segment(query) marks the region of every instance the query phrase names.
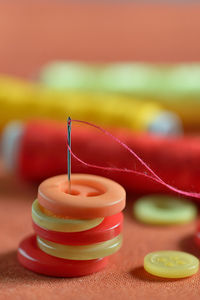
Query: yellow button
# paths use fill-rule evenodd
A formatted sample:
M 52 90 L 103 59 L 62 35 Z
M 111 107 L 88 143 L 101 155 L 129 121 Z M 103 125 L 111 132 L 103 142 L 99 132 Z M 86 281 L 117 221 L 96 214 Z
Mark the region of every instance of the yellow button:
M 77 246 L 65 245 L 60 244 L 49 241 L 46 240 L 38 236 L 37 237 L 37 243 L 39 248 L 43 251 L 50 255 L 61 258 L 72 260 L 90 260 L 105 257 L 113 254 L 118 251 L 121 247 L 122 243 L 122 236 L 121 234 L 112 239 L 107 241 L 94 244 Z
M 144 261 L 144 268 L 147 272 L 151 274 L 159 277 L 170 278 L 182 278 L 191 276 L 198 272 L 199 266 L 199 259 L 194 256 L 190 254 L 184 252 L 178 251 L 160 251 L 156 252 L 152 252 L 145 256 Z
M 37 200 L 35 200 L 32 205 L 32 218 L 35 223 L 39 226 L 43 228 L 55 231 L 68 232 L 79 232 L 83 231 L 88 230 L 97 226 L 102 222 L 104 218 L 88 219 L 71 219 L 67 217 L 59 216 L 54 215 L 54 214 L 40 206 Z
M 149 195 L 143 197 L 139 199 L 134 204 L 133 208 L 133 212 L 136 218 L 140 221 L 144 223 L 150 224 L 165 225 L 182 224 L 187 223 L 191 221 L 195 218 L 197 214 L 197 210 L 196 206 L 192 203 L 183 199 L 166 195 Z

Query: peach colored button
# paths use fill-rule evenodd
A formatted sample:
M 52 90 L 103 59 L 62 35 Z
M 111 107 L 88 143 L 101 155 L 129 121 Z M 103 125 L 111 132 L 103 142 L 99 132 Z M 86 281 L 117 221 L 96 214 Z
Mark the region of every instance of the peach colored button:
M 68 194 L 68 190 L 67 175 L 61 175 L 50 178 L 41 183 L 38 189 L 38 200 L 41 205 L 55 214 L 77 218 L 85 219 L 103 217 L 113 215 L 123 210 L 125 206 L 125 200 L 126 194 L 124 188 L 116 182 L 106 178 L 98 176 L 85 174 L 71 174 L 71 194 Z

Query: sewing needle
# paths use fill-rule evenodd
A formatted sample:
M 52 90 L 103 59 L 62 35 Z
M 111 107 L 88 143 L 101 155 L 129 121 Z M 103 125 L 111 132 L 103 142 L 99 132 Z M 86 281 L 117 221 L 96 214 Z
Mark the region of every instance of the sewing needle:
M 71 151 L 70 153 L 71 147 L 71 119 L 69 116 L 67 121 L 68 137 L 68 146 L 67 150 L 68 164 L 68 193 L 71 194 Z

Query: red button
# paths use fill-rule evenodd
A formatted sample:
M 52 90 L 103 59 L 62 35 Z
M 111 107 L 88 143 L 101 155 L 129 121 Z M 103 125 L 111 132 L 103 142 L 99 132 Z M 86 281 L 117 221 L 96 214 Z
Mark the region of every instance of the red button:
M 122 229 L 123 221 L 123 213 L 118 213 L 118 214 L 104 218 L 104 220 L 97 226 L 88 230 L 79 232 L 62 232 L 54 231 L 43 228 L 39 226 L 33 222 L 33 227 L 36 234 L 45 239 L 57 243 L 67 245 L 87 245 L 105 241 L 112 239 L 121 233 Z
M 50 276 L 61 277 L 76 277 L 81 276 L 88 275 L 92 273 L 97 272 L 104 268 L 107 264 L 108 258 L 103 258 L 92 260 L 80 261 L 74 260 L 70 260 L 58 258 L 47 254 L 39 249 L 36 242 L 36 237 L 37 236 L 33 235 L 28 237 L 20 243 L 18 250 L 18 259 L 21 264 L 26 268 L 34 272 Z

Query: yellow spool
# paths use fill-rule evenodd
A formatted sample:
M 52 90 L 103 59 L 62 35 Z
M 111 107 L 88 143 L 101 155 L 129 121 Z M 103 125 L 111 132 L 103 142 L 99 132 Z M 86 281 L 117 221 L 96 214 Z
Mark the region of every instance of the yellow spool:
M 86 64 L 78 62 L 74 63 L 66 61 L 57 61 L 51 62 L 42 68 L 40 74 L 40 80 L 47 86 L 51 86 L 56 89 L 69 90 L 78 89 L 84 91 L 88 90 L 105 91 L 109 93 L 116 93 L 130 96 L 135 99 L 139 99 L 143 102 L 152 101 L 161 105 L 166 109 L 175 112 L 182 120 L 186 128 L 191 128 L 200 127 L 200 63 L 159 64 L 139 63 L 130 62 L 122 63 L 110 63 L 102 65 Z
M 149 126 L 154 119 L 163 112 L 162 107 L 161 106 L 151 102 L 144 102 L 121 95 L 114 95 L 106 93 L 58 91 L 49 89 L 42 86 L 13 78 L 5 77 L 0 77 L 0 104 L 1 108 L 0 113 L 0 127 L 4 126 L 9 121 L 14 119 L 25 120 L 33 118 L 47 118 L 65 121 L 66 119 L 66 113 L 74 119 L 83 119 L 100 124 L 108 126 L 124 127 L 132 129 L 136 131 L 147 131 Z

